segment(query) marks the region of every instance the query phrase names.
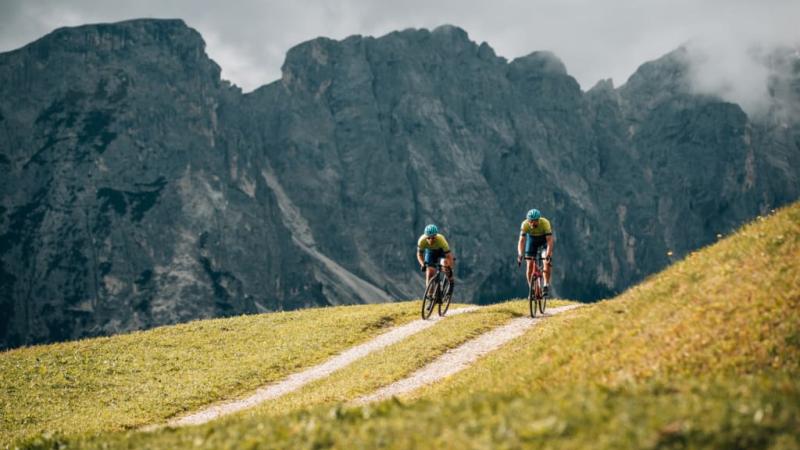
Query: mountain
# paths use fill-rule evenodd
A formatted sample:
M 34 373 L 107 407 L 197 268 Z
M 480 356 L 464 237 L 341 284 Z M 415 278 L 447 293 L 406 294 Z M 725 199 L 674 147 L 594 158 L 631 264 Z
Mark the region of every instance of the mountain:
M 773 79 L 773 109 L 763 117 L 751 118 L 736 104 L 692 92 L 688 79 L 689 63 L 683 48 L 642 66 L 621 89 L 603 81 L 585 93 L 553 53 L 539 52 L 508 62 L 455 26 L 395 32 L 379 38 L 352 36 L 340 42 L 319 37 L 289 50 L 279 80 L 246 94 L 220 78 L 220 68 L 206 56 L 202 36 L 179 20 L 138 20 L 60 29 L 20 49 L 0 55 L 0 165 L 5 176 L 0 184 L 0 348 L 100 335 L 196 319 L 323 305 L 375 302 L 418 297 L 423 285 L 414 258 L 414 244 L 426 222 L 439 224 L 457 256 L 457 301 L 488 302 L 520 295 L 524 282 L 515 262 L 518 227 L 528 209 L 536 206 L 553 223 L 556 235 L 554 286 L 560 296 L 589 301 L 609 296 L 667 265 L 671 259 L 712 241 L 745 220 L 799 197 L 800 127 L 791 112 L 799 106 L 800 61 L 790 52 L 775 60 L 790 75 Z

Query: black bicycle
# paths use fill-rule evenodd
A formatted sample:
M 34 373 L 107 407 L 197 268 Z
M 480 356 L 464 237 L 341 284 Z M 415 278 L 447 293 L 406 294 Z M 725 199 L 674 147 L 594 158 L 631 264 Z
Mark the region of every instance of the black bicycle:
M 421 314 L 423 319 L 428 319 L 432 313 L 434 306 L 438 305 L 438 312 L 439 316 L 444 316 L 449 308 L 453 294 L 447 294 L 450 286 L 450 282 L 448 277 L 442 270 L 441 264 L 435 264 L 436 271 L 427 284 L 423 299 Z
M 533 258 L 535 263 L 533 272 L 530 279 L 528 279 L 529 289 L 529 293 L 528 297 L 530 313 L 531 317 L 535 317 L 537 309 L 541 314 L 545 313 L 547 302 L 547 295 L 544 294 L 544 284 L 542 258 L 541 254 L 537 251 L 537 255 Z M 530 257 L 525 257 L 526 260 L 531 259 Z M 521 261 L 519 263 L 521 266 Z

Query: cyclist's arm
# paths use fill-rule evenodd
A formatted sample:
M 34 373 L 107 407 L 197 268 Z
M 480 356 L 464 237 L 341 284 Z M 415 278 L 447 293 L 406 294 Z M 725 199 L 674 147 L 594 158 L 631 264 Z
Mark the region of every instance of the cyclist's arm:
M 423 250 L 418 248 L 417 255 L 417 259 L 420 266 L 423 266 L 424 264 L 423 254 Z
M 548 234 L 546 237 L 547 245 L 547 250 L 546 257 L 549 258 L 552 256 L 553 249 L 554 245 L 554 239 L 552 234 Z
M 524 251 L 525 239 L 525 233 L 521 233 L 520 236 L 518 243 L 518 256 L 522 256 Z

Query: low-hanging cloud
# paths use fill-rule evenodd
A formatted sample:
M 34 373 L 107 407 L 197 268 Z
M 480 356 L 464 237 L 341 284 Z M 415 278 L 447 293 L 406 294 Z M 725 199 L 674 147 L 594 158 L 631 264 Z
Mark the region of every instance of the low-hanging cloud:
M 747 4 L 732 3 L 730 8 L 719 9 L 720 20 L 702 28 L 698 28 L 686 45 L 690 63 L 690 79 L 693 90 L 697 93 L 717 96 L 727 101 L 739 104 L 749 116 L 759 116 L 770 112 L 785 115 L 796 115 L 792 109 L 799 99 L 794 99 L 792 93 L 781 86 L 793 78 L 791 59 L 798 60 L 797 51 L 800 47 L 800 28 L 795 24 L 800 14 L 800 2 L 773 2 L 767 1 L 754 8 Z
M 705 36 L 694 39 L 685 45 L 689 59 L 690 68 L 689 72 L 690 84 L 694 93 L 716 96 L 722 99 L 740 105 L 749 116 L 762 116 L 770 112 L 794 115 L 792 103 L 798 100 L 790 98 L 793 92 L 782 89 L 782 84 L 790 83 L 791 79 L 799 76 L 792 73 L 792 60 L 800 61 L 800 37 L 796 39 L 789 35 L 783 36 L 755 36 L 745 33 L 737 36 L 733 30 L 729 35 Z

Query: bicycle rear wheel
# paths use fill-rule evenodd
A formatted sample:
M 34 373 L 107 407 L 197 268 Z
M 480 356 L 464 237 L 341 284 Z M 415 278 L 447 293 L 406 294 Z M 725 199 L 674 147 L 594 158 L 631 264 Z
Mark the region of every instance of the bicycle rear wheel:
M 421 313 L 422 319 L 428 319 L 430 316 L 436 303 L 437 298 L 438 277 L 434 277 L 428 282 L 423 298 Z
M 450 286 L 450 282 L 446 275 L 441 283 L 441 300 L 438 304 L 438 312 L 439 316 L 444 316 L 449 308 L 452 296 L 447 294 Z

